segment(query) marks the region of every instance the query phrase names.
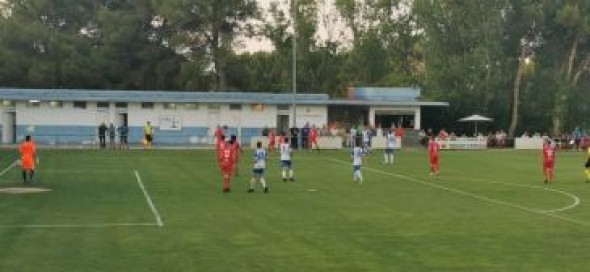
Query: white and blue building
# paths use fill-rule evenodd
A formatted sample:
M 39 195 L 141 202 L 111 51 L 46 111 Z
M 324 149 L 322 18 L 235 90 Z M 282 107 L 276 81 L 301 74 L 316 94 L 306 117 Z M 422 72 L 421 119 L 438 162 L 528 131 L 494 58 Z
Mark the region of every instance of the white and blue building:
M 155 144 L 210 144 L 213 130 L 219 125 L 228 127 L 229 133 L 235 133 L 246 143 L 252 136 L 258 136 L 265 127 L 286 130 L 292 123 L 293 113 L 292 109 L 293 95 L 289 93 L 229 92 L 186 92 L 152 91 L 84 90 L 56 89 L 20 89 L 4 88 L 0 90 L 1 142 L 5 144 L 16 143 L 28 134 L 33 134 L 36 142 L 46 144 L 94 144 L 97 140 L 97 126 L 103 122 L 108 126 L 111 122 L 117 127 L 124 124 L 129 127 L 129 143 L 138 143 L 142 137 L 142 128 L 149 120 L 155 128 Z M 444 102 L 420 102 L 420 90 L 409 88 L 358 88 L 350 90 L 348 99 L 331 99 L 327 94 L 299 94 L 295 95 L 296 113 L 295 119 L 298 128 L 310 123 L 321 127 L 335 120 L 369 124 L 384 122 L 384 127 L 396 122 L 420 130 L 421 106 L 449 106 Z

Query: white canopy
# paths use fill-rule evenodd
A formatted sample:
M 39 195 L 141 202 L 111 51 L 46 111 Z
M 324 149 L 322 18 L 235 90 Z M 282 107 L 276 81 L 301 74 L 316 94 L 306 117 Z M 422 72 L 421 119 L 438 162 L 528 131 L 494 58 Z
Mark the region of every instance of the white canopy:
M 463 122 L 476 122 L 483 121 L 481 122 L 492 121 L 494 120 L 491 118 L 490 118 L 475 114 L 464 118 L 459 119 L 458 121 Z
M 487 122 L 494 121 L 492 120 L 494 119 L 475 114 L 458 120 L 460 122 L 474 122 L 475 124 L 475 136 L 477 136 L 478 135 L 477 122 Z

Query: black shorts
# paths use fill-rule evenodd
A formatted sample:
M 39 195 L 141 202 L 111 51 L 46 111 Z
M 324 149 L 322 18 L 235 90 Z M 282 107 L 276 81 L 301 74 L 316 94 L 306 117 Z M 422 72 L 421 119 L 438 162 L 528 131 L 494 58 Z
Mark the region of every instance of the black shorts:
M 147 142 L 152 142 L 153 138 L 154 137 L 150 134 L 146 134 L 148 135 L 145 135 L 145 138 Z
M 586 168 L 590 168 L 590 158 L 586 161 L 585 166 Z

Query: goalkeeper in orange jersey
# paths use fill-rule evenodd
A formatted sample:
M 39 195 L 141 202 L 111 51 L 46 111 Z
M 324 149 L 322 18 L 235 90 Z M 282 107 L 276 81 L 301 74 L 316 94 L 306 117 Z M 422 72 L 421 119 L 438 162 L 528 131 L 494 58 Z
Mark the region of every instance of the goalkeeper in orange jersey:
M 24 142 L 20 144 L 18 151 L 19 151 L 21 164 L 23 181 L 25 184 L 32 181 L 35 171 L 35 162 L 36 148 L 34 143 L 32 140 L 30 135 L 27 135 Z

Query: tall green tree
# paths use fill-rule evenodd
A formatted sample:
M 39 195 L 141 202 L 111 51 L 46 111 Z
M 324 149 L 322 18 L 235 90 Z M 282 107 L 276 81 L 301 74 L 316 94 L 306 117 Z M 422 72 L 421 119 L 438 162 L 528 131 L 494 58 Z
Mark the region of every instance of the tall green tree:
M 228 64 L 234 53 L 232 47 L 237 37 L 249 35 L 252 27 L 250 20 L 258 17 L 258 8 L 255 0 L 168 0 L 159 2 L 159 12 L 163 19 L 163 24 L 173 30 L 169 40 L 170 44 L 176 51 L 185 55 L 188 61 L 194 63 L 197 69 L 188 69 L 205 74 L 208 69 L 213 72 L 214 84 L 212 88 L 218 91 L 228 89 Z M 195 73 L 194 77 L 203 76 Z

